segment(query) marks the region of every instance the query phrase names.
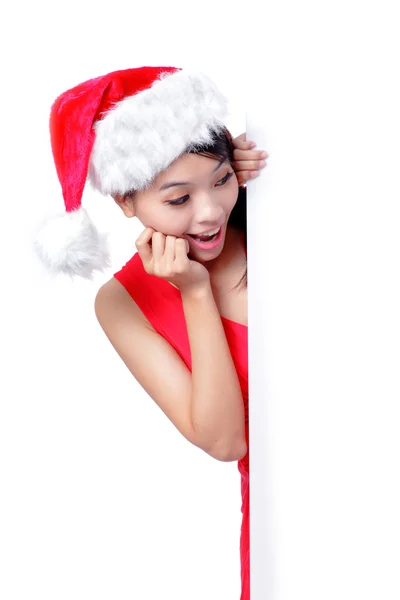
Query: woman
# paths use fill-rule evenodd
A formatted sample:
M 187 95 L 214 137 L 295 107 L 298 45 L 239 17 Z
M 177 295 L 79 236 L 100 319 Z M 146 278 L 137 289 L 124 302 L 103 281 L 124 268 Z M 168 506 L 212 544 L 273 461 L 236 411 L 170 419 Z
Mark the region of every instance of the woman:
M 101 240 L 79 205 L 87 172 L 96 189 L 112 195 L 126 217 L 137 217 L 145 228 L 136 241 L 137 253 L 96 293 L 95 308 L 97 318 L 108 338 L 135 378 L 186 439 L 218 460 L 227 461 L 237 460 L 242 479 L 242 530 L 241 534 L 242 600 L 249 599 L 249 505 L 246 232 L 246 189 L 242 186 L 254 168 L 263 167 L 261 152 L 251 151 L 244 134 L 233 141 L 223 122 L 226 115 L 225 99 L 207 77 L 171 68 L 142 67 L 113 73 L 77 86 L 60 97 L 53 106 L 51 122 L 53 152 L 63 188 L 69 223 L 74 219 L 74 244 L 68 228 L 68 244 L 61 250 L 39 250 L 52 268 L 89 277 L 92 270 L 107 262 Z M 47 230 L 41 237 L 42 241 L 52 239 Z

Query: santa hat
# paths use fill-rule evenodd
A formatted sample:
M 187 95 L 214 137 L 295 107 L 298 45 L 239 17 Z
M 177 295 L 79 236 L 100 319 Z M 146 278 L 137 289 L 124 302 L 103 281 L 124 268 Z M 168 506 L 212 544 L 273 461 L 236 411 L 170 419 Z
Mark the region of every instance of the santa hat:
M 93 187 L 103 194 L 126 194 L 130 190 L 145 190 L 158 174 L 164 170 L 185 151 L 213 140 L 213 133 L 223 129 L 228 110 L 227 100 L 208 77 L 199 71 L 168 67 L 141 67 L 114 72 L 85 82 L 65 92 L 57 98 L 51 109 L 50 124 L 51 143 L 54 160 L 64 199 L 65 211 L 61 216 L 47 220 L 36 234 L 35 245 L 37 253 L 50 270 L 91 279 L 95 270 L 101 271 L 110 266 L 106 235 L 99 233 L 81 204 L 85 183 L 88 178 Z

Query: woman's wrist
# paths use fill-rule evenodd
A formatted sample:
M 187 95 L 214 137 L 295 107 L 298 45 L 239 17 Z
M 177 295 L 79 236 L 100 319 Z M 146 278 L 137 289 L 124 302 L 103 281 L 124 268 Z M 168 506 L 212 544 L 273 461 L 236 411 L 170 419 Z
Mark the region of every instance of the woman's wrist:
M 200 283 L 185 287 L 180 290 L 182 298 L 183 299 L 193 300 L 205 298 L 209 296 L 213 298 L 213 294 L 210 279 L 209 281 Z

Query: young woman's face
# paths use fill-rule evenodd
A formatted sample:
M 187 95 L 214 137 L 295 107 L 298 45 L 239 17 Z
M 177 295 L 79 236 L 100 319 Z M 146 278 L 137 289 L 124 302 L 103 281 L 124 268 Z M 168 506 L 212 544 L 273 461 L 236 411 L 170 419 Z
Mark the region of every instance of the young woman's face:
M 183 155 L 157 176 L 150 188 L 142 192 L 137 192 L 133 199 L 125 199 L 120 205 L 126 216 L 136 216 L 145 227 L 150 227 L 165 234 L 187 239 L 190 245 L 189 256 L 200 262 L 212 261 L 221 253 L 225 241 L 227 222 L 238 197 L 238 184 L 236 176 L 229 162 L 220 164 L 219 160 L 188 153 Z M 196 242 L 192 235 L 196 236 L 217 230 L 222 228 L 217 237 L 205 242 Z

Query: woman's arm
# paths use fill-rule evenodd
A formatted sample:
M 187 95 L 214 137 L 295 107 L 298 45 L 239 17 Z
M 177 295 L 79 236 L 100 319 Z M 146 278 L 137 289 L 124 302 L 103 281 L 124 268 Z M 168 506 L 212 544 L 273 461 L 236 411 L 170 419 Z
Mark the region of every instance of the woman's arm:
M 182 299 L 191 351 L 192 363 L 191 418 L 195 430 L 208 447 L 216 448 L 220 456 L 239 455 L 243 457 L 247 450 L 245 436 L 244 409 L 242 393 L 236 371 L 210 284 L 200 289 L 182 292 Z
M 238 382 L 218 311 L 213 298 L 186 295 L 183 301 L 192 355 L 192 374 L 170 344 L 152 328 L 139 308 L 122 285 L 114 278 L 101 287 L 96 296 L 95 305 L 96 316 L 107 337 L 134 377 L 186 439 L 220 461 L 235 461 L 243 457 L 247 450 L 244 435 L 244 409 Z

